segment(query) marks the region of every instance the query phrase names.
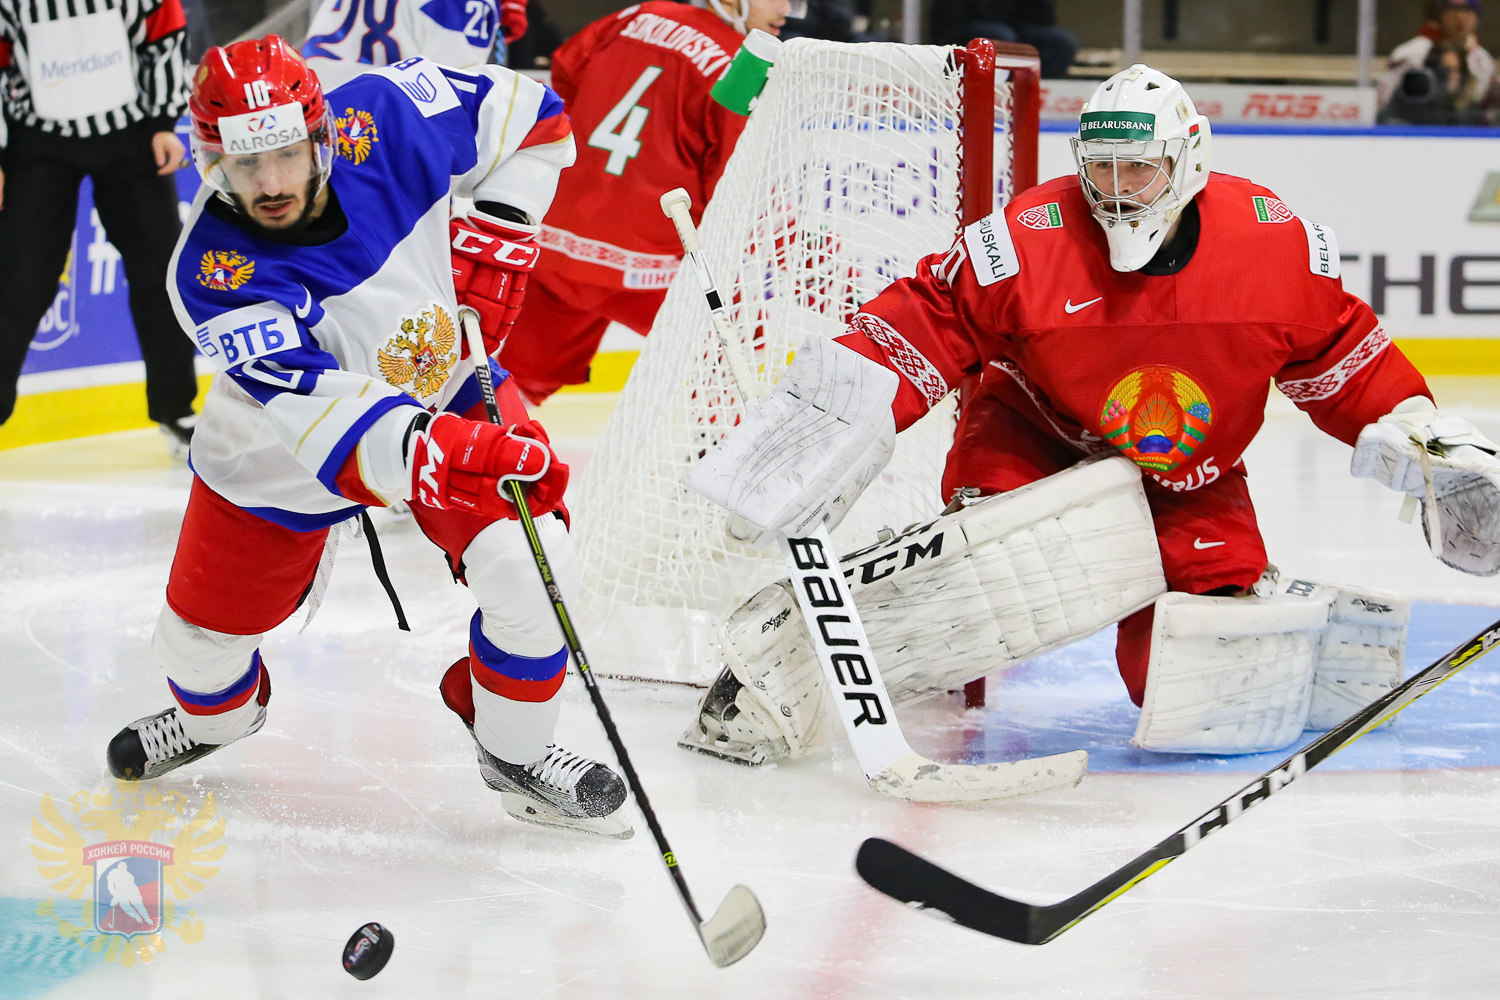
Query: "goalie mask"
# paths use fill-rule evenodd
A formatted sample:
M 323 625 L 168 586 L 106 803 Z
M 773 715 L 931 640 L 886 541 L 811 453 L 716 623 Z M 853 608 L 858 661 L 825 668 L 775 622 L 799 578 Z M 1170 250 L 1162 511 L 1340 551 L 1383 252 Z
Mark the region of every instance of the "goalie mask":
M 1187 204 L 1206 186 L 1210 170 L 1211 138 L 1208 119 L 1199 114 L 1180 83 L 1158 71 L 1138 63 L 1108 79 L 1096 89 L 1082 110 L 1079 136 L 1071 140 L 1082 188 L 1094 216 L 1106 232 L 1112 268 L 1124 272 L 1136 271 L 1150 262 Z

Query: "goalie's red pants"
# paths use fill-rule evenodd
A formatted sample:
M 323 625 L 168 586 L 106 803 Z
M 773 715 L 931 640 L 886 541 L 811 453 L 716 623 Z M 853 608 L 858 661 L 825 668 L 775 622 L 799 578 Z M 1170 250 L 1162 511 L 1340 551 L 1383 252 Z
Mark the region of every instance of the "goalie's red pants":
M 1145 494 L 1152 513 L 1168 590 L 1197 594 L 1228 594 L 1253 586 L 1267 566 L 1267 557 L 1247 486 L 1244 465 L 1222 470 L 1198 489 L 1176 491 L 1160 486 L 1148 476 L 1144 477 Z M 943 479 L 943 497 L 950 498 L 958 487 L 978 487 L 983 496 L 1011 490 L 1071 467 L 1087 454 L 1061 435 L 1033 399 L 1009 377 L 996 370 L 975 393 L 963 411 Z M 1119 622 L 1116 651 L 1118 669 L 1134 703 L 1141 705 L 1146 681 L 1153 610 L 1150 606 Z
M 665 299 L 666 289 L 633 290 L 562 279 L 547 269 L 548 254 L 543 254 L 527 285 L 523 307 L 497 358 L 532 404 L 538 404 L 564 386 L 589 382 L 591 364 L 610 321 L 618 322 L 644 336 L 649 333 L 656 314 Z

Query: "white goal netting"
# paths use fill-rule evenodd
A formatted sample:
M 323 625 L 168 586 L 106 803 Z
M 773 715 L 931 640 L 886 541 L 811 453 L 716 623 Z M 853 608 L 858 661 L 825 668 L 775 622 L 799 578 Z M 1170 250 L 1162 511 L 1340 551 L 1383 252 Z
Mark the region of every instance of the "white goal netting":
M 853 45 L 796 38 L 786 44 L 699 227 L 706 255 L 761 387 L 774 385 L 805 335 L 838 336 L 853 313 L 897 278 L 911 275 L 920 257 L 950 247 L 958 228 L 963 153 L 959 126 L 963 81 L 951 48 L 872 43 Z M 680 485 L 683 472 L 745 413 L 690 267 L 678 273 L 570 507 L 584 575 L 584 599 L 579 616 L 595 667 L 603 672 L 705 683 L 718 671 L 716 624 L 754 592 L 784 574 L 778 550 L 742 547 L 725 536 L 725 511 Z M 955 420 L 951 397 L 899 438 L 894 458 L 833 536 L 845 552 L 872 541 L 882 525 L 898 529 L 941 510 L 940 479 Z M 998 205 L 1009 186 L 1009 87 L 996 84 L 995 178 Z

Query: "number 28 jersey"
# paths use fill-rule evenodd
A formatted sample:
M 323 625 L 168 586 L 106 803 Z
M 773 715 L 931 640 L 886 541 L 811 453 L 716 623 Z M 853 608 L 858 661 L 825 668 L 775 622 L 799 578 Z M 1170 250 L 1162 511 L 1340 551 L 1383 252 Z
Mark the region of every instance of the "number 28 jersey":
M 317 74 L 325 93 L 366 71 L 395 64 L 411 57 L 422 56 L 442 65 L 463 69 L 487 63 L 496 43 L 498 19 L 498 0 L 322 0 L 312 19 L 302 55 Z
M 682 251 L 672 223 L 660 210 L 659 199 L 663 192 L 682 186 L 690 195 L 696 224 L 747 121 L 713 101 L 709 92 L 726 70 L 744 39 L 711 11 L 662 0 L 633 6 L 588 25 L 553 54 L 552 85 L 563 101 L 579 144 L 577 165 L 564 173 L 540 238 L 547 251 L 542 265 L 565 279 L 616 288 L 646 290 L 666 288 L 676 272 Z

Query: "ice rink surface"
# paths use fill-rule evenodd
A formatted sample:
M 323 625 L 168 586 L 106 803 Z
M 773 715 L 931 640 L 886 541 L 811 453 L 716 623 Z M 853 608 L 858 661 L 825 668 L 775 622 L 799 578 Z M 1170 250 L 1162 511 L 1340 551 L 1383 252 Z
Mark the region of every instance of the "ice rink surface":
M 168 463 L 153 431 L 0 452 L 0 764 L 0 998 L 552 998 L 586 1000 L 1043 997 L 1126 998 L 1462 998 L 1500 994 L 1500 655 L 1478 665 L 1051 944 L 1036 949 L 998 941 L 912 913 L 862 885 L 851 868 L 858 842 L 871 834 L 893 839 L 987 886 L 1037 902 L 1072 894 L 1195 817 L 1277 759 L 1168 758 L 1129 750 L 1135 715 L 1113 671 L 1109 633 L 991 680 L 989 708 L 969 712 L 947 697 L 904 711 L 902 721 L 919 751 L 945 759 L 999 759 L 1087 747 L 1095 768 L 1077 789 L 982 807 L 912 806 L 875 795 L 844 746 L 783 766 L 746 769 L 676 749 L 698 695 L 685 687 L 604 681 L 605 692 L 701 907 L 710 911 L 736 881 L 753 888 L 769 916 L 765 942 L 737 967 L 716 971 L 700 950 L 639 819 L 634 841 L 599 841 L 516 823 L 479 779 L 467 733 L 436 696 L 441 671 L 464 651 L 472 600 L 450 581 L 438 552 L 410 528 L 380 536 L 414 631 L 399 632 L 360 541 L 345 541 L 323 610 L 304 635 L 286 623 L 263 647 L 275 691 L 264 731 L 148 786 L 116 786 L 102 765 L 105 743 L 123 724 L 169 704 L 150 646 L 189 476 Z M 1347 474 L 1348 452 L 1277 398 L 1246 461 L 1272 559 L 1291 575 L 1399 589 L 1416 601 L 1407 666 L 1423 666 L 1500 615 L 1500 582 L 1463 576 L 1432 561 L 1415 526 L 1396 521 L 1399 497 Z M 82 844 L 198 822 L 173 842 L 178 863 L 196 862 L 159 940 L 126 952 L 91 929 L 89 871 L 55 861 L 81 855 Z M 570 395 L 541 413 L 568 460 L 585 460 L 610 400 Z M 396 955 L 376 980 L 355 982 L 338 965 L 344 940 L 369 919 L 395 931 Z M 1500 382 L 1436 378 L 1438 396 L 1500 439 Z M 559 736 L 566 746 L 613 762 L 581 686 L 570 678 Z

